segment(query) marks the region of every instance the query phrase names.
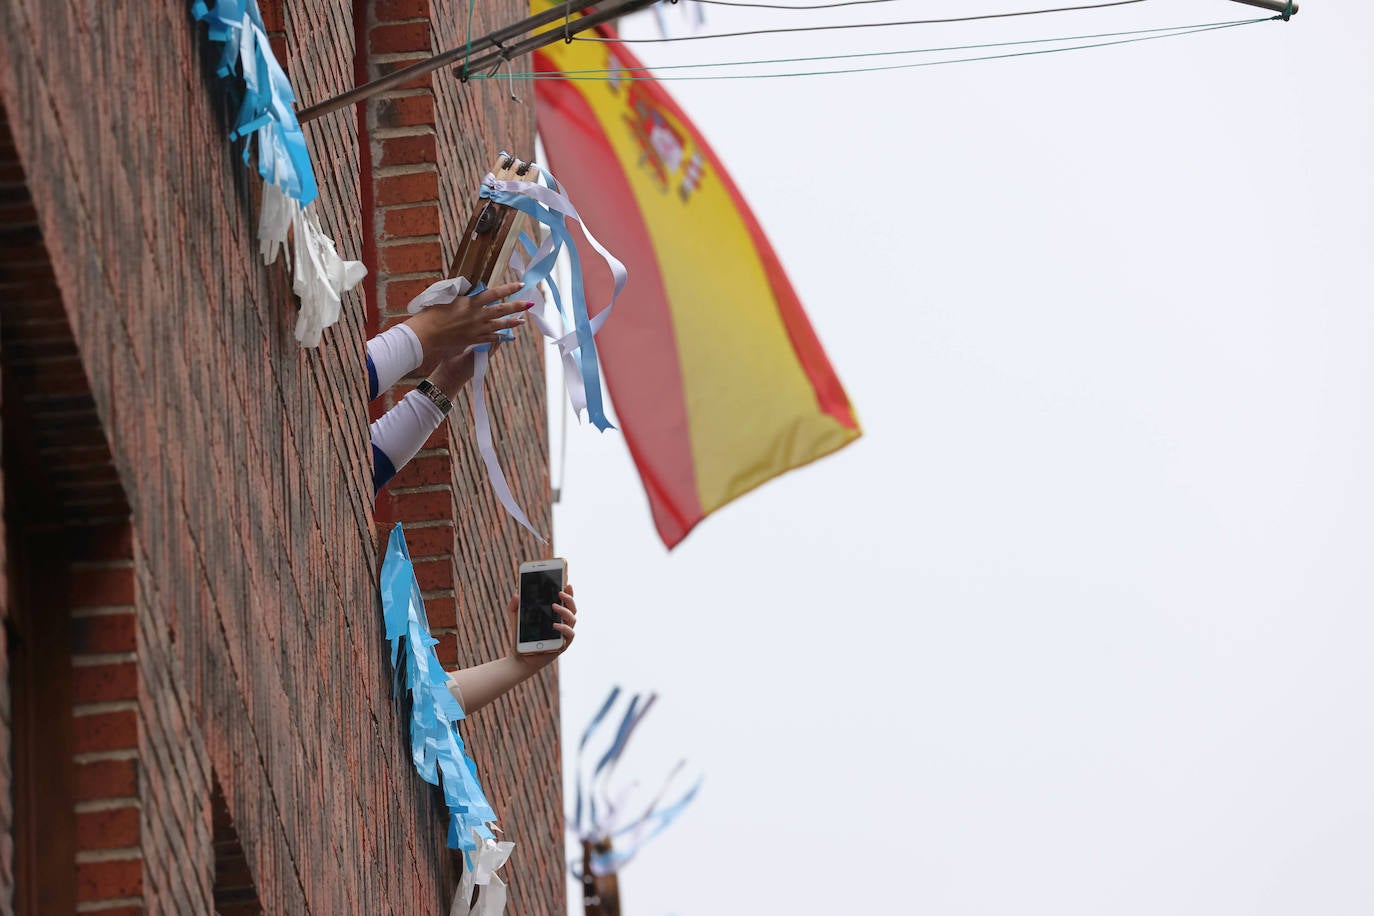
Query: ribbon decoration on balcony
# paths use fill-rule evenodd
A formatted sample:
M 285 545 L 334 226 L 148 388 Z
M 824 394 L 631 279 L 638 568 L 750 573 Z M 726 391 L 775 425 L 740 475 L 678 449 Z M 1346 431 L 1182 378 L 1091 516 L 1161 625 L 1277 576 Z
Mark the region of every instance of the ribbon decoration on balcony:
M 487 841 L 495 842 L 492 824 L 497 818 L 478 779 L 474 762 L 468 755 L 456 725 L 466 715 L 448 687 L 448 675 L 432 649 L 439 641 L 431 635 L 423 601 L 400 524 L 392 528 L 381 573 L 381 592 L 386 639 L 390 640 L 394 695 L 398 700 L 403 692 L 409 696 L 412 758 L 417 772 L 426 782 L 441 787 L 450 817 L 447 846 L 469 853 L 469 868 L 474 867 L 472 854 L 488 855 Z
M 363 263 L 341 259 L 310 205 L 319 196 L 308 150 L 293 107 L 295 94 L 270 45 L 256 0 L 214 0 L 212 7 L 204 0 L 194 0 L 191 11 L 197 20 L 207 22 L 209 39 L 224 45 L 217 72 L 221 78 L 240 77 L 244 96 L 229 139 L 244 139 L 243 159 L 250 162 L 256 145 L 257 170 L 264 180 L 258 234 L 264 264 L 274 263 L 279 252 L 285 252 L 288 268 L 293 269 L 293 291 L 302 302 L 294 334 L 303 347 L 317 347 L 323 330 L 340 319 L 342 294 L 353 288 L 367 274 Z M 287 248 L 288 233 L 294 242 Z
M 572 407 L 579 417 L 584 409 L 591 423 L 602 431 L 613 428 L 605 413 L 595 337 L 605 323 L 628 278 L 625 266 L 592 235 L 569 198 L 545 169 L 502 153 L 480 186 L 478 204 L 472 214 L 450 271 L 453 276 L 430 285 L 408 304 L 410 314 L 482 291 L 500 268 L 509 266 L 520 278 L 524 288 L 513 297 L 534 300 L 535 306 L 528 314 L 542 334 L 557 345 L 564 368 L 564 380 Z M 489 346 L 475 347 L 473 387 L 473 413 L 479 451 L 498 499 L 509 514 L 542 543 L 546 542 L 516 501 L 496 455 L 486 397 Z M 591 316 L 584 288 L 581 260 L 568 225 L 569 218 L 578 224 L 587 243 L 606 263 L 613 284 L 607 303 Z M 556 260 L 565 251 L 569 258 L 571 287 L 566 298 L 550 277 Z M 545 227 L 539 247 L 519 226 L 527 219 Z M 557 313 L 549 311 L 539 289 L 540 283 L 548 283 Z

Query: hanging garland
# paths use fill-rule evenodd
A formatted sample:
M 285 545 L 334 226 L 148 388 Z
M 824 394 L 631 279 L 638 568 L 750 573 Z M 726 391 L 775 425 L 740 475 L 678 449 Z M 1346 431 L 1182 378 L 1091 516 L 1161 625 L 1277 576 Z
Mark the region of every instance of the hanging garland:
M 295 97 L 287 77 L 271 48 L 256 0 L 215 0 L 212 8 L 203 0 L 192 2 L 194 19 L 207 23 L 209 39 L 224 45 L 217 72 L 222 79 L 236 78 L 242 82 L 244 97 L 229 139 L 244 139 L 244 163 L 250 162 L 256 148 L 257 169 L 264 182 L 258 236 L 265 265 L 273 263 L 282 251 L 293 274 L 293 291 L 302 302 L 294 334 L 303 347 L 318 346 L 323 329 L 339 321 L 342 297 L 367 275 L 363 263 L 341 259 L 310 205 L 319 196 L 308 151 L 294 108 Z M 287 248 L 288 235 L 294 242 Z
M 392 529 L 381 574 L 381 589 L 385 634 L 390 643 L 393 672 L 393 698 L 409 700 L 411 753 L 417 773 L 426 781 L 441 788 L 449 814 L 448 847 L 464 851 L 466 867 L 449 916 L 501 916 L 507 899 L 506 886 L 496 872 L 509 859 L 515 843 L 496 840 L 494 824 L 496 817 L 477 776 L 476 765 L 468 755 L 456 724 L 466 715 L 448 687 L 448 676 L 432 648 L 439 642 L 431 635 L 420 590 L 400 524 Z

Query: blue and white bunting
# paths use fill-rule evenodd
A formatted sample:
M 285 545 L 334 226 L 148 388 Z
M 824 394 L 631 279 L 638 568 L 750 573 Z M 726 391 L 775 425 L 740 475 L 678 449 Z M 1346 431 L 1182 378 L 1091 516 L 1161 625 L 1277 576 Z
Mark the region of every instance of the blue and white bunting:
M 441 787 L 450 817 L 447 846 L 472 853 L 485 848 L 486 841 L 496 842 L 491 824 L 497 819 L 477 777 L 476 765 L 467 754 L 456 725 L 466 715 L 448 687 L 448 677 L 432 647 L 439 641 L 431 635 L 423 602 L 402 529 L 398 523 L 391 532 L 381 574 L 381 590 L 386 638 L 390 641 L 396 698 L 409 697 L 412 758 L 417 772 L 426 782 Z
M 270 45 L 256 0 L 215 0 L 212 7 L 204 0 L 194 0 L 191 11 L 197 20 L 206 22 L 210 39 L 224 45 L 217 72 L 220 77 L 242 80 L 243 99 L 229 140 L 244 139 L 243 159 L 247 164 L 256 150 L 257 169 L 264 181 L 258 232 L 264 262 L 270 265 L 285 248 L 289 233 L 294 243 L 287 253 L 288 268 L 293 269 L 293 290 L 302 303 L 294 335 L 303 347 L 318 346 L 323 329 L 337 322 L 341 313 L 341 297 L 367 274 L 362 262 L 343 260 L 309 206 L 319 195 L 306 142 L 294 110 L 295 94 Z

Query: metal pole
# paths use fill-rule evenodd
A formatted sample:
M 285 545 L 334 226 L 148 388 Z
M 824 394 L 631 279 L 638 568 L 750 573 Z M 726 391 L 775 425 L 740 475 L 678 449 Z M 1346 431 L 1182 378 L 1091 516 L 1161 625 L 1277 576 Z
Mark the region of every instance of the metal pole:
M 299 123 L 305 123 L 442 68 L 460 62 L 472 52 L 500 47 L 507 41 L 540 27 L 568 17 L 569 11 L 582 9 L 585 5 L 581 2 L 574 6 L 570 3 L 557 6 L 472 40 L 471 49 L 466 43 L 364 84 L 346 92 L 300 110 L 297 115 Z M 649 5 L 653 0 L 631 0 L 619 3 L 612 2 L 589 15 L 572 21 L 568 30 L 569 35 Z M 489 67 L 491 60 L 519 56 L 512 47 L 503 55 L 499 50 L 487 58 Z M 557 38 L 563 38 L 562 30 L 550 30 L 547 34 Z M 475 69 L 473 60 L 468 71 Z M 541 47 L 551 40 L 534 46 Z
M 469 61 L 469 72 L 479 72 L 528 53 L 565 38 L 562 30 L 551 29 L 506 48 L 494 50 Z M 569 29 L 569 35 L 580 33 L 601 24 L 650 6 L 658 0 L 627 0 L 614 8 L 608 7 L 586 15 L 573 21 Z
M 1296 3 L 1290 4 L 1285 0 L 1232 0 L 1232 1 L 1272 11 L 1276 13 L 1283 14 L 1285 19 L 1298 12 L 1299 8 Z

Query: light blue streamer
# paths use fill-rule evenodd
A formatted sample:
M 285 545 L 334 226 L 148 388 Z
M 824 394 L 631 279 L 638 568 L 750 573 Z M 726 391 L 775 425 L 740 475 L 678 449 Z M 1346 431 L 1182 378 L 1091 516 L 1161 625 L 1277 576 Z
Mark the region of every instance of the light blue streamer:
M 632 699 L 617 731 L 615 739 L 593 770 L 593 779 L 608 765 L 620 756 L 624 749 L 629 732 L 636 718 L 635 714 L 642 695 L 636 694 Z
M 522 281 L 525 285 L 520 292 L 524 293 L 535 288 L 540 281 L 547 284 L 559 315 L 566 319 L 566 313 L 559 288 L 551 273 L 553 264 L 549 264 L 549 269 L 531 279 L 532 264 L 522 275 Z M 532 256 L 537 253 L 538 249 L 533 240 L 527 233 L 521 232 L 518 237 L 519 242 L 525 250 L 527 255 Z M 557 247 L 551 257 L 556 261 Z M 520 298 L 520 293 L 510 298 L 515 299 Z
M 702 776 L 675 802 L 663 807 L 659 803 L 686 761 L 681 761 L 643 812 L 626 825 L 602 834 L 595 838 L 604 839 L 631 836 L 631 845 L 627 848 L 594 855 L 589 865 L 596 874 L 605 874 L 617 871 L 680 816 L 695 798 L 703 782 Z M 621 688 L 616 685 L 582 733 L 577 751 L 577 801 L 572 823 L 579 837 L 588 838 L 598 829 L 596 792 L 589 785 L 587 793 L 590 820 L 584 826 L 582 764 L 584 751 L 591 737 L 604 722 L 620 696 Z M 645 702 L 643 695 L 635 694 L 621 717 L 610 745 L 597 762 L 590 780 L 593 784 L 602 772 L 608 778 L 625 750 L 635 730 L 657 698 L 657 694 L 649 694 Z M 576 862 L 569 863 L 571 873 L 580 880 L 582 876 Z
M 530 279 L 528 268 L 526 274 L 522 275 L 522 282 L 526 283 L 521 293 L 534 289 L 541 282 L 547 284 L 556 309 L 561 317 L 566 321 L 567 315 L 560 289 L 551 272 L 553 263 L 549 263 L 549 271 Z M 526 233 L 521 232 L 518 237 L 527 254 L 532 256 L 538 250 L 533 241 Z M 580 376 L 581 372 L 581 353 L 580 348 L 570 354 Z M 556 260 L 559 246 L 555 246 L 551 259 Z M 520 298 L 518 294 L 512 298 Z
M 479 193 L 484 197 L 522 212 L 549 227 L 557 241 L 556 250 L 566 247 L 568 251 L 572 287 L 570 291 L 572 318 L 578 341 L 577 362 L 582 375 L 589 421 L 601 431 L 614 428 L 605 415 L 595 342 L 587 312 L 580 257 L 570 235 L 566 230 L 564 217 L 521 195 L 483 187 Z M 526 281 L 527 287 L 535 284 Z
M 244 82 L 244 98 L 229 139 L 246 138 L 243 155 L 245 162 L 249 161 L 255 138 L 257 142 L 258 171 L 264 180 L 277 185 L 303 206 L 316 198 L 318 191 L 307 145 L 293 107 L 296 99 L 288 78 L 273 53 L 255 0 L 217 0 L 211 9 L 204 0 L 195 0 L 191 7 L 194 18 L 207 23 L 209 39 L 224 45 L 217 72 L 220 77 L 227 78 L 237 72 Z
M 581 835 L 582 831 L 583 790 L 582 769 L 583 752 L 590 737 L 607 715 L 620 694 L 620 688 L 617 684 L 611 689 L 610 693 L 600 709 L 589 723 L 582 735 L 578 747 L 576 767 L 575 808 L 573 820 L 574 829 Z
M 513 208 L 548 227 L 556 241 L 552 254 L 536 265 L 531 265 L 522 279 L 527 289 L 533 287 L 551 271 L 557 252 L 564 247 L 568 250 L 571 276 L 570 305 L 578 343 L 578 365 L 582 375 L 588 419 L 600 431 L 614 428 L 605 415 L 594 335 L 591 328 L 586 303 L 581 261 L 577 248 L 567 228 L 566 217 L 521 194 L 494 189 L 483 185 L 479 191 L 479 197 Z M 557 181 L 545 169 L 541 169 L 539 178 L 550 190 L 558 191 Z
M 467 754 L 456 724 L 466 715 L 447 685 L 448 677 L 432 648 L 439 642 L 431 635 L 423 603 L 401 524 L 392 529 L 381 574 L 381 592 L 387 639 L 391 642 L 396 695 L 403 690 L 410 698 L 411 760 L 422 779 L 441 788 L 449 814 L 448 847 L 470 851 L 477 848 L 471 832 L 485 839 L 495 839 L 487 824 L 497 819 L 477 776 L 476 765 Z
M 646 823 L 652 820 L 657 822 L 651 831 L 627 849 L 621 850 L 612 849 L 609 853 L 595 854 L 592 859 L 593 872 L 605 874 L 616 871 L 636 855 L 639 851 L 667 828 L 685 809 L 695 797 L 703 782 L 701 777 L 676 803 L 644 819 L 634 826 L 640 828 Z M 626 828 L 616 832 L 615 836 L 622 835 L 632 828 Z

